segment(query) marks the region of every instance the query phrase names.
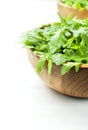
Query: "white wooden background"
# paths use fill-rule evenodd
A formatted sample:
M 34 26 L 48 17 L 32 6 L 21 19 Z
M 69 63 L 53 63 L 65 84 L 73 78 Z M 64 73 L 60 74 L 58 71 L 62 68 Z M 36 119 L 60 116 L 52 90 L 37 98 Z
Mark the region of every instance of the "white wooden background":
M 40 79 L 36 74 L 32 68 L 28 60 L 25 49 L 19 44 L 19 38 L 21 33 L 35 27 L 39 26 L 41 24 L 48 23 L 56 21 L 59 21 L 59 19 L 56 12 L 57 12 L 57 6 L 56 4 L 57 0 L 2 0 L 4 1 L 0 1 L 0 130 L 88 130 L 88 99 L 81 99 L 69 97 L 56 92 L 50 89 L 46 86 L 44 85 Z

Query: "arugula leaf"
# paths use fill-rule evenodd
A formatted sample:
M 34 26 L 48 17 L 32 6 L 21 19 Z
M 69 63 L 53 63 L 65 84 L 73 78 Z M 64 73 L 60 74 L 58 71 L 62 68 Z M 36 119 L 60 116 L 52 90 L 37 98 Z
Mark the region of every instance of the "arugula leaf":
M 50 58 L 48 61 L 48 74 L 50 75 L 51 74 L 52 66 L 52 60 Z
M 58 11 L 58 16 L 59 16 L 62 23 L 63 24 L 69 29 L 69 26 L 65 19 L 61 16 L 59 12 Z
M 48 41 L 49 48 L 51 53 L 54 53 L 60 46 L 61 48 L 62 43 L 59 42 L 59 38 L 61 30 L 60 32 L 60 30 L 56 32 L 55 35 L 54 35 L 51 37 L 49 43 Z
M 60 18 L 61 22 L 59 23 L 54 23 L 46 25 L 43 25 L 39 28 L 31 30 L 26 33 L 25 32 L 22 36 L 22 43 L 24 44 L 24 48 L 25 47 L 32 49 L 36 54 L 40 56 L 40 60 L 38 61 L 37 68 L 37 72 L 40 73 L 45 65 L 45 64 L 47 60 L 48 74 L 51 74 L 52 69 L 52 65 L 55 64 L 58 66 L 62 66 L 61 72 L 62 74 L 63 75 L 69 72 L 71 68 L 75 67 L 75 72 L 78 72 L 80 65 L 86 63 L 84 64 L 88 64 L 88 18 L 83 20 L 77 19 L 78 18 L 69 19 L 64 18 L 59 14 L 58 14 Z
M 60 65 L 66 62 L 67 61 L 68 61 L 67 57 L 65 55 L 58 53 L 54 54 L 52 57 L 53 63 L 57 64 L 55 65 Z
M 69 6 L 75 7 L 74 8 L 82 10 L 87 9 L 88 9 L 88 0 L 82 0 L 84 1 L 80 0 L 62 0 L 60 1 Z
M 47 55 L 46 53 L 44 56 L 40 58 L 37 64 L 37 65 L 36 69 L 38 70 L 36 70 L 39 75 L 42 69 L 43 69 L 48 56 Z
M 78 72 L 80 64 L 81 63 L 73 62 L 69 62 L 65 64 L 64 64 L 61 69 L 61 74 L 63 75 L 69 72 L 71 68 L 75 67 L 75 71 Z

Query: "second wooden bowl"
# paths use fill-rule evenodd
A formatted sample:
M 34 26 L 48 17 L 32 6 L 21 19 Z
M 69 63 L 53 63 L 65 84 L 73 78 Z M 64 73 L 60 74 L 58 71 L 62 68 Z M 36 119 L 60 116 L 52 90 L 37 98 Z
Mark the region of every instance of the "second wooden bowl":
M 61 93 L 71 96 L 75 97 L 88 98 L 88 65 L 85 64 L 81 65 L 79 72 L 75 72 L 73 67 L 69 73 L 62 76 L 61 73 L 61 66 L 56 66 L 54 63 L 53 66 L 52 71 L 50 75 L 48 75 L 47 62 L 46 63 L 46 64 L 40 75 L 41 79 L 45 82 L 46 85 L 55 90 Z M 38 61 L 40 57 L 34 54 L 34 52 L 29 49 L 27 49 L 29 59 L 31 63 L 35 70 L 36 70 L 36 66 Z
M 57 4 L 58 8 L 59 11 L 62 16 L 65 17 L 69 15 L 71 15 L 71 17 L 77 17 L 81 19 L 88 18 L 88 10 L 82 10 L 76 9 L 72 7 L 68 6 L 60 1 L 61 0 L 58 0 Z

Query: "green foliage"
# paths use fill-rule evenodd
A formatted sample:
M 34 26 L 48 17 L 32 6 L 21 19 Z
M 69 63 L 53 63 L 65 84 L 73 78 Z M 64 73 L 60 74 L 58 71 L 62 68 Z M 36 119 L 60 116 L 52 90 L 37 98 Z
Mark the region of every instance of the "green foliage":
M 62 66 L 61 72 L 63 75 L 69 72 L 71 68 L 73 68 L 74 67 L 76 72 L 78 72 L 80 65 L 84 63 L 87 64 L 88 64 L 88 19 L 80 20 L 76 18 L 70 19 L 65 19 L 61 16 L 59 14 L 61 22 L 59 23 L 53 23 L 48 25 L 44 25 L 40 28 L 28 31 L 28 32 L 23 34 L 22 36 L 22 40 L 25 47 L 31 48 L 32 50 L 33 51 L 40 56 L 40 59 L 37 65 L 37 72 L 40 73 L 45 65 L 46 60 L 48 64 L 48 74 L 50 74 L 52 69 L 52 64 L 56 64 L 58 66 Z
M 67 5 L 75 8 L 81 10 L 88 9 L 88 0 L 61 0 L 61 2 Z

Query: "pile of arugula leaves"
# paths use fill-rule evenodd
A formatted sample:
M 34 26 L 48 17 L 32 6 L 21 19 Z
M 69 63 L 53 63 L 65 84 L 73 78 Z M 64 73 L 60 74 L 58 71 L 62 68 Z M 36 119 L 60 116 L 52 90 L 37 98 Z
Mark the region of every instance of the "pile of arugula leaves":
M 69 6 L 73 7 L 77 9 L 84 10 L 84 9 L 88 9 L 88 0 L 61 0 L 61 2 Z
M 48 62 L 48 74 L 50 74 L 52 70 L 52 64 L 56 64 L 57 66 L 61 66 L 61 74 L 63 75 L 69 72 L 72 67 L 76 68 L 75 69 L 75 72 L 78 72 L 81 64 L 87 64 L 88 62 L 88 19 L 80 20 L 76 18 L 70 19 L 71 18 L 66 18 L 64 19 L 59 13 L 60 20 L 61 22 L 49 24 L 50 25 L 42 25 L 42 27 L 31 30 L 27 32 L 22 35 L 22 40 L 25 47 L 29 48 L 38 55 L 40 56 L 40 58 L 37 64 L 37 72 L 40 73 L 44 66 L 46 61 Z

